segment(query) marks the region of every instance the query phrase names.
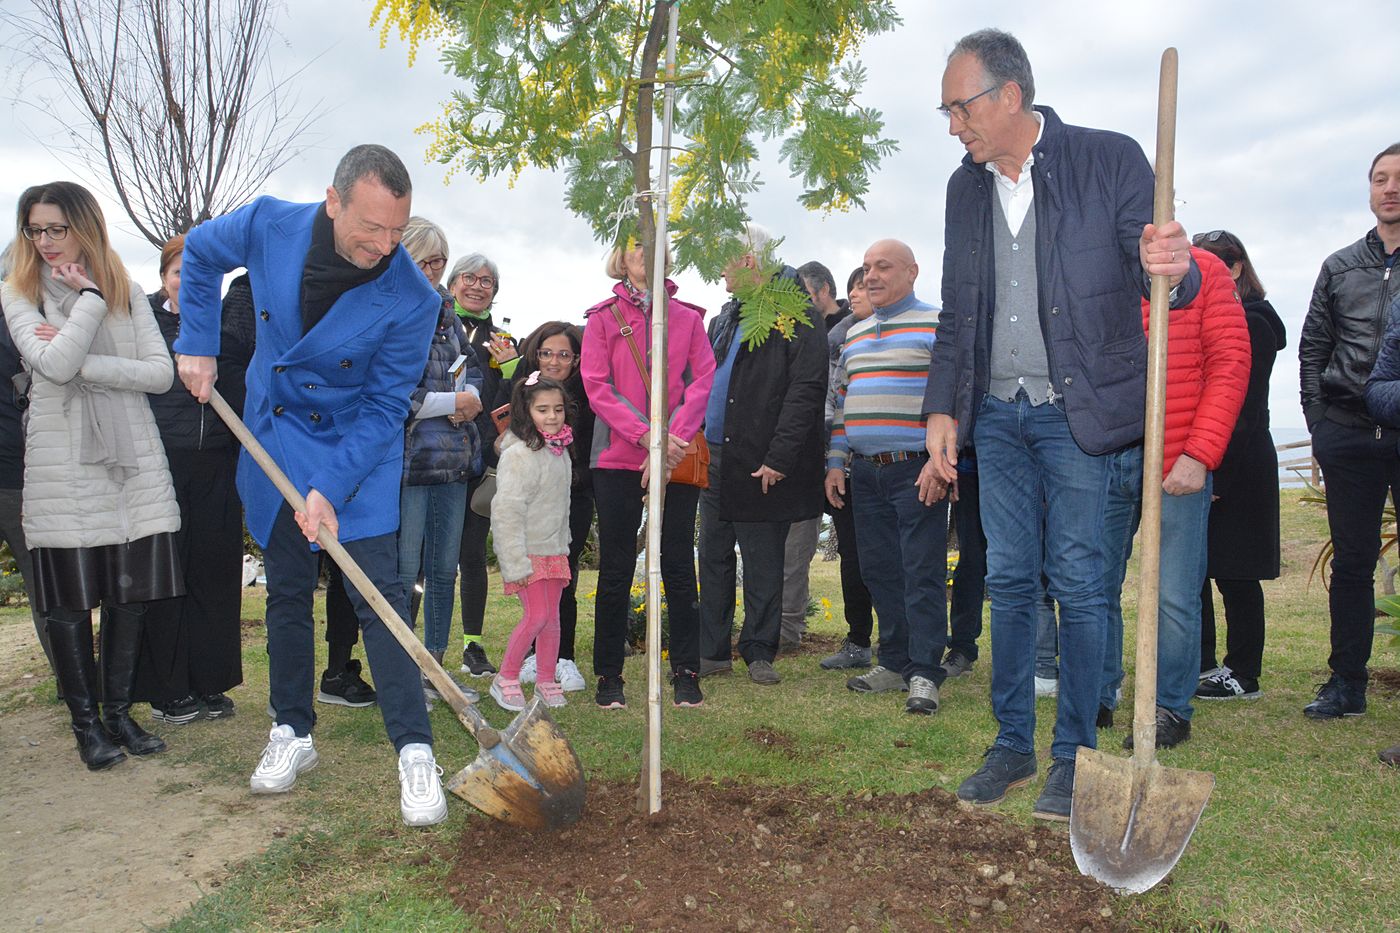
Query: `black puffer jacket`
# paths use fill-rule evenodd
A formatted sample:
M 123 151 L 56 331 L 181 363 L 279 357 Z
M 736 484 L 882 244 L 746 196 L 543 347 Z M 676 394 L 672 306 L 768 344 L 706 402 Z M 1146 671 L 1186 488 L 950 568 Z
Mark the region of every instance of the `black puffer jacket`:
M 481 447 L 482 469 L 496 466 L 498 457 L 494 444 L 497 434 L 491 415 L 490 401 L 497 397 L 503 376 L 499 367 L 491 365 L 493 359 L 488 347 L 496 326 L 490 314 L 480 320 L 459 315 L 466 333 L 468 343 L 476 352 L 482 375 L 481 397 L 483 401 L 483 410 L 474 421 L 477 428 Z
M 1374 227 L 1360 240 L 1326 258 L 1315 286 L 1299 341 L 1301 403 L 1309 431 L 1324 417 L 1352 426 L 1375 426 L 1365 404 L 1365 383 L 1375 363 L 1385 328 L 1388 308 L 1400 289 L 1399 248 L 1388 255 Z
M 480 455 L 479 433 L 475 423 L 453 424 L 446 415 L 419 419 L 417 415 L 430 392 L 452 392 L 456 386 L 450 369 L 459 356 L 465 356 L 465 381 L 480 391 L 483 380 L 477 356 L 468 344 L 465 330 L 453 310 L 452 302 L 449 298 L 444 304 L 430 347 L 423 377 L 410 396 L 410 410 L 405 432 L 404 485 L 414 486 L 466 481 L 474 475 L 472 470 Z

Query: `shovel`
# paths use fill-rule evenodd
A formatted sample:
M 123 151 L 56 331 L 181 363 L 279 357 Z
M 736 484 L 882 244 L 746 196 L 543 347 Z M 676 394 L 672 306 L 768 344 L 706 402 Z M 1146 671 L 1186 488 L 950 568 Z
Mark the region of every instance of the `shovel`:
M 317 542 L 335 561 L 349 582 L 354 585 L 480 745 L 478 758 L 445 784 L 450 791 L 495 819 L 530 830 L 557 830 L 578 821 L 584 807 L 585 787 L 581 765 L 572 747 L 548 713 L 537 695 L 503 732 L 494 729 L 435 660 L 338 541 L 323 525 L 318 532 Z M 211 390 L 210 404 L 296 511 L 305 512 L 305 500 L 217 390 Z
M 1141 545 L 1132 759 L 1079 747 L 1070 822 L 1071 849 L 1080 871 L 1126 893 L 1144 893 L 1166 876 L 1180 858 L 1212 792 L 1215 778 L 1209 773 L 1160 766 L 1155 760 L 1157 655 L 1165 382 L 1170 282 L 1166 276 L 1153 275 L 1151 283 Z M 1171 47 L 1162 54 L 1153 224 L 1163 225 L 1173 219 L 1173 167 L 1177 74 L 1177 51 Z

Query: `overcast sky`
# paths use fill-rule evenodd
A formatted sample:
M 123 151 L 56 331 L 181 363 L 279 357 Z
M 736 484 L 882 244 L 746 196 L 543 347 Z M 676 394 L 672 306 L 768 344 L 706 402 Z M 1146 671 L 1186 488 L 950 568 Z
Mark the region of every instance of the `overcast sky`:
M 920 260 L 919 296 L 938 302 L 946 181 L 964 152 L 935 110 L 945 55 L 960 36 L 986 25 L 1009 29 L 1024 43 L 1035 70 L 1038 103 L 1052 106 L 1066 122 L 1121 130 L 1154 151 L 1156 85 L 1162 48 L 1178 47 L 1181 70 L 1176 174 L 1178 217 L 1191 233 L 1224 227 L 1241 236 L 1288 330 L 1289 347 L 1279 357 L 1272 383 L 1272 415 L 1278 427 L 1301 427 L 1295 343 L 1322 259 L 1374 226 L 1367 204 L 1366 171 L 1375 152 L 1400 139 L 1400 71 L 1394 63 L 1400 30 L 1393 2 L 1355 0 L 1324 3 L 1053 3 L 1012 0 L 995 5 L 899 2 L 904 26 L 868 41 L 861 52 L 870 74 L 862 101 L 884 112 L 887 134 L 901 145 L 874 177 L 866 211 L 826 216 L 806 212 L 795 202 L 800 190 L 774 157 L 761 166 L 765 187 L 751 200 L 754 219 L 786 239 L 781 252 L 793 266 L 814 258 L 829 265 L 841 286 L 869 243 L 886 236 L 907 240 Z M 501 178 L 482 183 L 459 175 L 444 185 L 444 169 L 423 159 L 427 141 L 413 130 L 438 113 L 458 82 L 444 74 L 433 49 L 423 49 L 410 70 L 404 46 L 393 37 L 382 51 L 369 24 L 370 0 L 295 0 L 279 21 L 283 39 L 273 49 L 274 68 L 284 75 L 304 66 L 300 90 L 306 103 L 322 102 L 313 145 L 269 182 L 266 193 L 293 200 L 321 200 L 339 155 L 357 142 L 382 142 L 401 154 L 415 178 L 414 210 L 444 226 L 455 257 L 481 250 L 499 262 L 504 280 L 496 311 L 518 336 L 551 317 L 580 321 L 582 311 L 609 293 L 602 267 L 606 252 L 562 203 L 562 178 L 528 169 L 511 188 Z M 25 186 L 63 177 L 101 188 L 101 177 L 82 166 L 61 164 L 42 147 L 54 129 L 25 109 L 9 103 L 0 112 L 0 204 L 13 206 Z M 116 243 L 135 277 L 151 291 L 157 286 L 156 253 L 110 200 L 106 208 Z M 714 312 L 725 298 L 722 288 L 682 274 L 680 294 Z

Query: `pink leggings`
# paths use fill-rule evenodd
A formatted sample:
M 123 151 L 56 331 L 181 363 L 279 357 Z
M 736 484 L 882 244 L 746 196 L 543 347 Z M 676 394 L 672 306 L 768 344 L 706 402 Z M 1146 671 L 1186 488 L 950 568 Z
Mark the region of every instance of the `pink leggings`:
M 531 643 L 535 642 L 537 663 L 537 680 L 547 682 L 555 680 L 560 640 L 560 624 L 559 607 L 561 594 L 569 581 L 562 579 L 541 579 L 530 583 L 517 594 L 522 604 L 522 618 L 511 634 L 500 668 L 501 677 L 517 680 L 523 662 Z

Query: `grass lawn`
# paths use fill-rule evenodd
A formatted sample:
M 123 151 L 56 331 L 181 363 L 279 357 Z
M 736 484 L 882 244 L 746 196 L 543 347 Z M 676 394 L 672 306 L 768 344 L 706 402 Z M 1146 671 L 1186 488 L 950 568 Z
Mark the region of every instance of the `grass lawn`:
M 1192 740 L 1161 755 L 1163 765 L 1213 771 L 1217 787 L 1187 851 L 1167 882 L 1142 897 L 1119 899 L 1117 915 L 1136 927 L 1164 929 L 1373 930 L 1400 926 L 1400 892 L 1392 876 L 1400 850 L 1400 773 L 1378 764 L 1376 750 L 1400 741 L 1400 698 L 1372 689 L 1367 716 L 1330 725 L 1307 721 L 1300 711 L 1325 676 L 1327 646 L 1326 596 L 1319 581 L 1308 587 L 1308 572 L 1326 530 L 1323 515 L 1290 490 L 1283 493 L 1284 576 L 1265 585 L 1269 624 L 1261 700 L 1198 704 Z M 478 926 L 446 894 L 443 883 L 459 838 L 485 819 L 453 797 L 448 822 L 430 831 L 411 831 L 399 824 L 393 759 L 377 711 L 320 706 L 316 737 L 322 765 L 300 779 L 293 795 L 300 827 L 248 862 L 174 924 L 172 929 L 464 929 Z M 976 767 L 997 729 L 988 704 L 989 651 L 983 634 L 982 657 L 969 676 L 944 685 L 942 710 L 930 719 L 903 714 L 903 695 L 859 696 L 844 690 L 842 674 L 820 671 L 812 653 L 779 660 L 782 685 L 758 689 L 740 675 L 705 680 L 706 706 L 700 710 L 674 711 L 666 697 L 664 766 L 681 776 L 726 778 L 834 793 L 899 794 L 937 786 L 950 790 Z M 165 728 L 173 759 L 199 764 L 210 782 L 244 783 L 266 738 L 266 662 L 261 629 L 249 629 L 244 656 L 246 684 L 232 693 L 240 712 L 231 722 Z M 568 708 L 554 711 L 592 778 L 634 779 L 640 765 L 646 679 L 640 657 L 627 667 L 629 710 L 597 711 L 589 693 L 571 694 Z M 433 712 L 439 762 L 451 773 L 472 761 L 477 748 L 447 709 Z M 843 635 L 837 563 L 813 564 L 812 597 L 833 603 L 835 618 L 819 612 L 811 627 L 820 635 Z M 516 600 L 493 594 L 488 609 L 487 649 L 496 660 L 519 613 Z M 1038 782 L 996 808 L 1006 820 L 1028 825 Z M 755 729 L 789 736 L 802 755 L 775 755 L 743 737 Z M 579 658 L 585 674 L 591 674 L 591 599 L 580 606 Z M 1127 731 L 1132 702 L 1130 677 L 1118 728 L 1101 734 L 1101 746 L 1116 749 Z M 557 909 L 546 903 L 526 915 L 525 929 L 555 929 Z M 1047 754 L 1055 701 L 1040 700 L 1038 746 Z M 1373 667 L 1400 667 L 1400 652 L 1378 638 Z M 45 702 L 47 684 L 0 702 L 0 716 L 16 702 Z M 1137 582 L 1130 573 L 1124 613 L 1131 630 Z M 3 610 L 0 625 L 29 625 L 26 611 Z M 509 719 L 487 699 L 482 709 L 500 726 Z M 242 614 L 259 618 L 262 602 L 249 598 Z M 580 592 L 591 592 L 594 574 L 587 573 Z

